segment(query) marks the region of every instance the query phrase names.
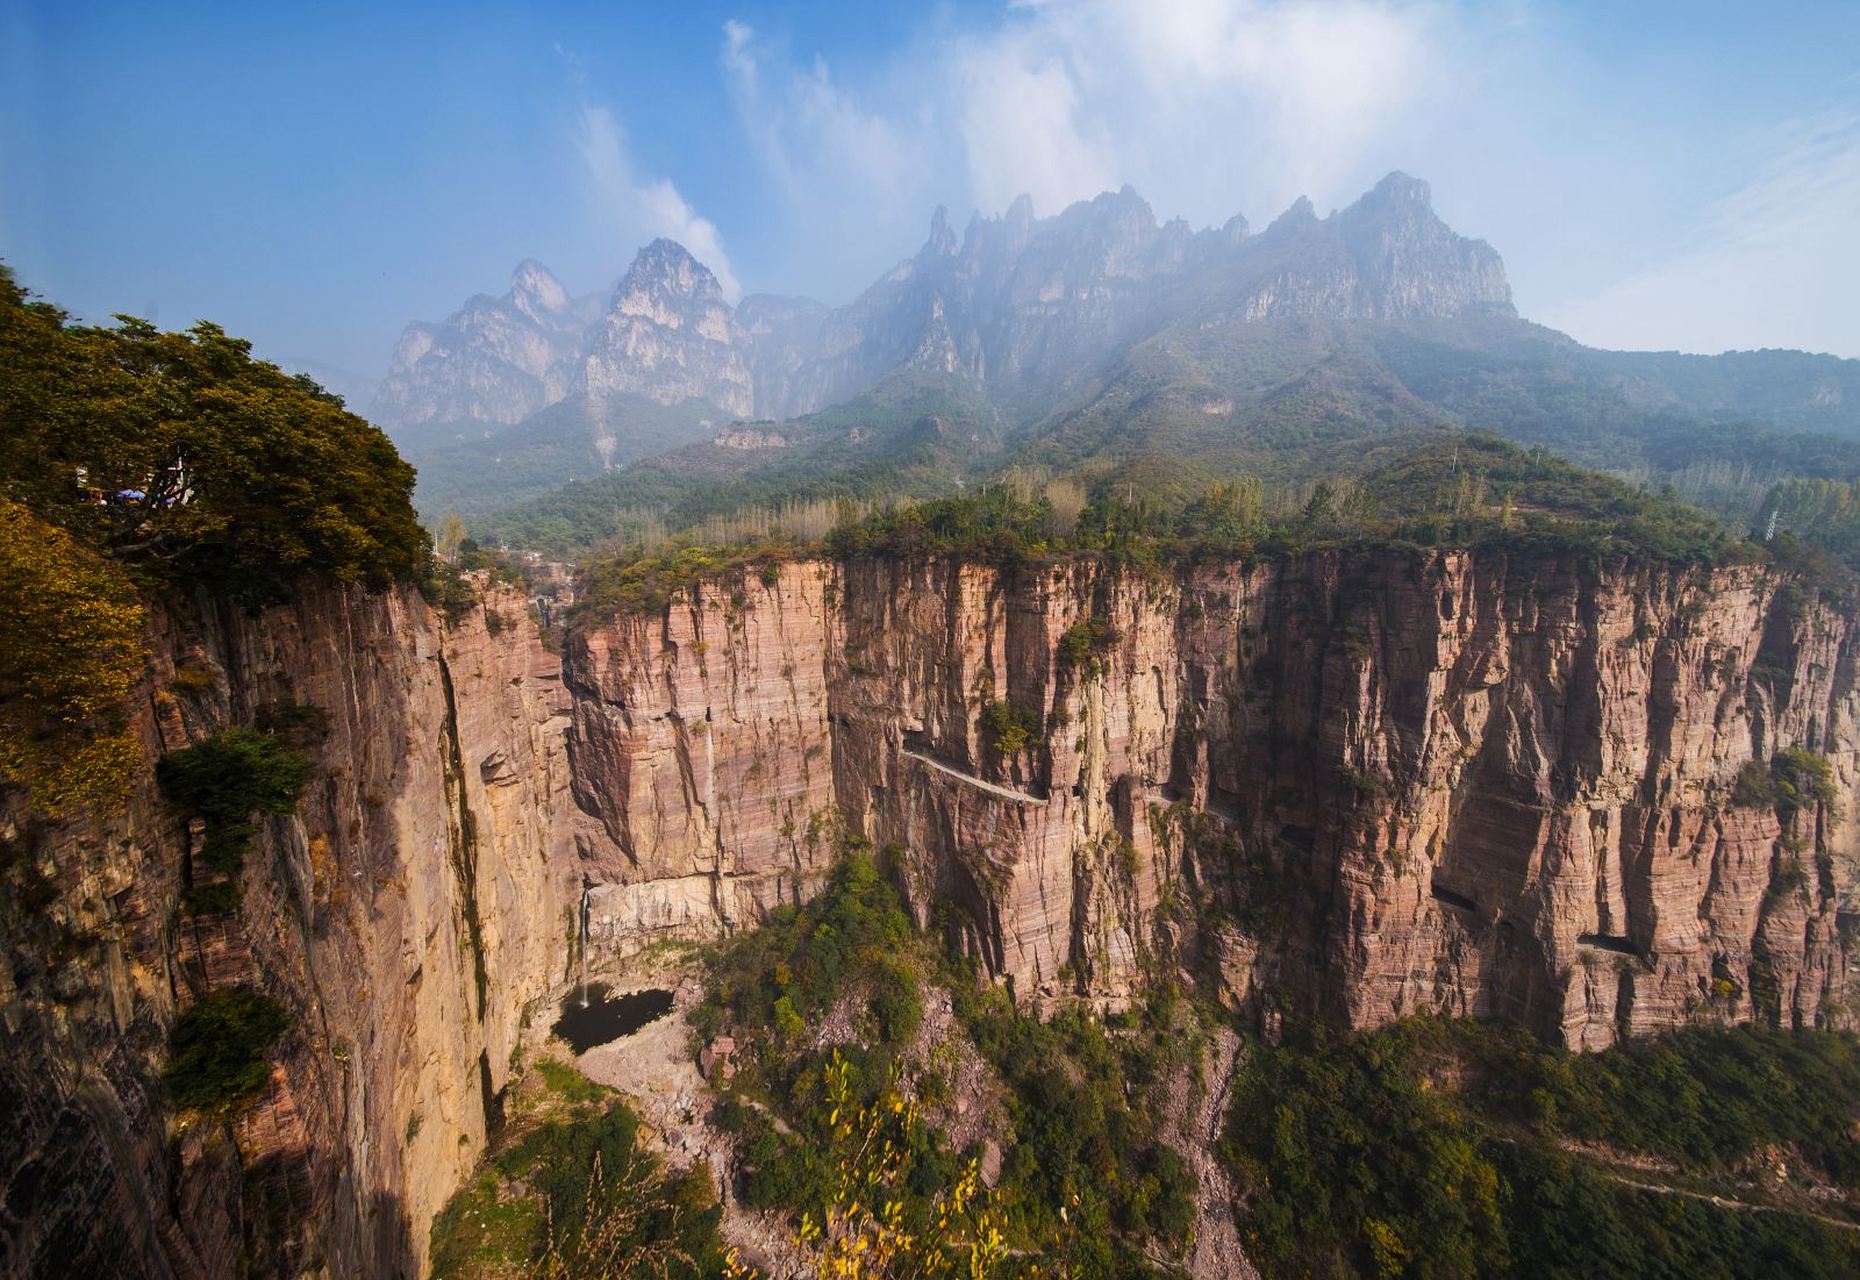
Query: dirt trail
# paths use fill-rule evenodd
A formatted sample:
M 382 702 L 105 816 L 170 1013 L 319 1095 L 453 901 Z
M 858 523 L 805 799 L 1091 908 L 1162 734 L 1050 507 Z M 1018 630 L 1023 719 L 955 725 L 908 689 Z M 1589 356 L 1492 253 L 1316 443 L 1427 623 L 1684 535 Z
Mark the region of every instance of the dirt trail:
M 1809 1210 L 1748 1202 L 1690 1189 L 1640 1181 L 1604 1168 L 1597 1171 L 1621 1185 L 1652 1193 L 1680 1196 L 1706 1202 L 1725 1209 L 1747 1212 L 1772 1213 L 1787 1216 L 1809 1218 L 1833 1227 L 1849 1231 L 1860 1232 L 1860 1223 L 1825 1215 Z

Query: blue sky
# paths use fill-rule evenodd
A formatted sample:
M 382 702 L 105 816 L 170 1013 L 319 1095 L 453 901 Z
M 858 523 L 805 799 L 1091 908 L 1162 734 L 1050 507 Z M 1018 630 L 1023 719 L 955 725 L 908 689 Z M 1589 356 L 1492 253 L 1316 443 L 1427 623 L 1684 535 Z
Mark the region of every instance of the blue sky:
M 837 303 L 918 245 L 937 202 L 963 220 L 1029 190 L 1040 212 L 1129 181 L 1158 211 L 1204 226 L 1240 211 L 1261 228 L 1300 193 L 1335 208 L 1396 167 L 1430 179 L 1442 215 L 1504 254 L 1522 312 L 1600 344 L 1706 350 L 1780 344 L 1860 354 L 1860 5 L 1200 0 L 942 4 L 74 4 L 0 0 L 0 253 L 29 285 L 88 317 L 129 310 L 173 327 L 212 317 L 274 357 L 378 374 L 404 321 L 444 316 L 472 291 L 499 292 L 519 258 L 542 259 L 576 292 L 607 287 L 653 234 L 680 237 L 737 289 L 808 293 Z

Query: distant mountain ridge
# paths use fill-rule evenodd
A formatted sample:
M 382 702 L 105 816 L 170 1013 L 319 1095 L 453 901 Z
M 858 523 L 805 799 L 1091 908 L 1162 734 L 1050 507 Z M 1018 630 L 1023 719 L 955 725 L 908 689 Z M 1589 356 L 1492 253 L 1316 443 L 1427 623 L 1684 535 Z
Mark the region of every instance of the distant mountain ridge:
M 1178 220 L 1159 225 L 1147 204 L 1128 187 L 1039 220 L 1024 196 L 997 218 L 975 218 L 959 240 L 939 207 L 924 246 L 845 307 L 831 310 L 806 300 L 754 294 L 731 309 L 713 273 L 673 240 L 658 239 L 642 249 L 599 315 L 591 315 L 592 299 L 571 300 L 555 277 L 534 260 L 519 264 L 502 298 L 478 295 L 441 324 L 412 323 L 402 335 L 374 409 L 386 426 L 407 428 L 437 420 L 508 425 L 573 394 L 638 393 L 664 405 L 695 398 L 737 417 L 787 418 L 811 412 L 860 392 L 897 367 L 926 368 L 1012 388 L 1062 382 L 1143 321 L 1189 274 L 1227 267 L 1253 247 L 1244 217 L 1196 234 Z M 1370 319 L 1447 317 L 1470 310 L 1512 312 L 1502 261 L 1488 244 L 1458 236 L 1432 213 L 1427 184 L 1397 172 L 1350 208 L 1321 223 L 1307 200 L 1298 202 L 1270 228 L 1268 239 L 1317 225 L 1334 231 L 1322 254 L 1287 267 L 1235 302 L 1233 319 L 1251 321 L 1301 314 Z
M 608 299 L 571 299 L 543 267 L 525 262 L 502 298 L 475 297 L 444 323 L 408 326 L 374 411 L 423 469 L 423 504 L 481 511 L 651 455 L 718 437 L 737 419 L 794 419 L 855 400 L 894 378 L 945 380 L 963 398 L 991 406 L 1005 431 L 1092 412 L 1110 385 L 1142 375 L 1208 385 L 1189 396 L 1204 417 L 1214 405 L 1308 413 L 1313 401 L 1353 400 L 1361 420 L 1405 417 L 1408 425 L 1450 424 L 1477 402 L 1455 383 L 1456 408 L 1383 367 L 1387 332 L 1455 331 L 1458 352 L 1524 362 L 1635 402 L 1722 417 L 1749 413 L 1788 428 L 1860 432 L 1860 383 L 1849 363 L 1799 354 L 1787 372 L 1780 360 L 1596 352 L 1518 319 L 1500 255 L 1486 242 L 1461 236 L 1435 214 L 1426 182 L 1395 172 L 1350 206 L 1322 218 L 1303 198 L 1256 235 L 1241 216 L 1204 231 L 1164 221 L 1128 186 L 1039 219 L 1024 197 L 998 217 L 974 218 L 959 237 L 939 208 L 922 247 L 845 306 L 830 308 L 806 300 L 754 294 L 731 308 L 712 273 L 672 240 L 646 245 Z M 1262 386 L 1231 385 L 1238 366 L 1254 367 Z

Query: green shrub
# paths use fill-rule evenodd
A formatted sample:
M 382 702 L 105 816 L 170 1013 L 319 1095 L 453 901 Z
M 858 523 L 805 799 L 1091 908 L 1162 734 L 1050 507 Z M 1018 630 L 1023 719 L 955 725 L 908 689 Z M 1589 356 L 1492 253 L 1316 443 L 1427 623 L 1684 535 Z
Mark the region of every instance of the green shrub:
M 990 743 L 997 752 L 1004 756 L 1013 756 L 1028 748 L 1041 746 L 1043 741 L 1040 735 L 1040 718 L 1037 712 L 1007 701 L 992 700 L 984 704 L 980 716 L 981 723 L 990 734 Z
M 235 727 L 197 745 L 164 755 L 157 765 L 158 784 L 171 803 L 188 816 L 201 818 L 206 822 L 205 861 L 218 871 L 236 872 L 254 834 L 250 820 L 254 813 L 279 814 L 291 812 L 308 772 L 303 756 L 277 736 Z
M 1348 765 L 1342 765 L 1339 770 L 1340 776 L 1347 787 L 1360 798 L 1367 799 L 1388 796 L 1393 791 L 1388 781 L 1379 774 L 1372 771 L 1358 769 Z
M 180 1015 L 171 1033 L 169 1061 L 162 1078 L 179 1106 L 206 1109 L 234 1103 L 260 1092 L 270 1075 L 267 1055 L 290 1025 L 289 1016 L 277 1001 L 241 986 L 208 994 Z
M 1770 768 L 1758 760 L 1750 760 L 1741 767 L 1732 789 L 1732 804 L 1738 807 L 1757 809 L 1773 808 L 1777 798 L 1776 791 Z
M 442 614 L 448 624 L 455 625 L 480 603 L 478 592 L 456 563 L 450 563 L 432 554 L 430 548 L 423 561 L 419 585 L 423 599 Z
M 184 895 L 183 902 L 189 913 L 195 915 L 210 915 L 227 913 L 235 910 L 240 899 L 239 887 L 236 881 L 227 880 L 191 886 Z
M 1778 815 L 1786 823 L 1801 809 L 1812 809 L 1821 805 L 1834 805 L 1839 794 L 1833 780 L 1831 763 L 1826 757 L 1799 747 L 1792 747 L 1775 755 L 1771 766 Z
M 1083 667 L 1089 662 L 1102 657 L 1116 642 L 1119 634 L 1111 624 L 1095 617 L 1085 617 L 1076 622 L 1063 633 L 1056 647 L 1056 654 L 1061 665 L 1074 668 Z

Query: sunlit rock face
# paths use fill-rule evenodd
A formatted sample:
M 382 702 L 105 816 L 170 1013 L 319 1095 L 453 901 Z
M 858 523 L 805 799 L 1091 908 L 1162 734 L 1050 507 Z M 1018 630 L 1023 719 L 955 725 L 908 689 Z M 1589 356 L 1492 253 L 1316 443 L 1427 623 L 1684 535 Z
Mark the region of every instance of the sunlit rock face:
M 748 416 L 753 408 L 751 380 L 734 314 L 712 272 L 676 243 L 660 238 L 641 251 L 616 290 L 604 318 L 590 335 L 580 374 L 580 388 L 596 403 L 618 394 L 635 394 L 668 406 L 692 399 L 706 401 L 731 416 Z
M 527 259 L 514 270 L 509 290 L 501 297 L 475 296 L 442 323 L 411 323 L 401 336 L 369 415 L 390 428 L 413 428 L 428 424 L 512 424 L 565 397 L 574 387 L 587 319 L 586 308 L 571 301 L 561 283 L 541 265 Z
M 789 565 L 777 578 L 710 583 L 655 617 L 629 617 L 574 638 L 566 667 L 575 705 L 570 747 L 577 800 L 598 823 L 578 837 L 600 881 L 599 933 L 613 947 L 723 930 L 810 889 L 825 867 L 821 829 L 837 820 L 885 848 L 921 922 L 944 931 L 1025 999 L 1122 999 L 1157 966 L 1183 967 L 1257 1013 L 1281 1007 L 1357 1027 L 1424 1010 L 1516 1017 L 1583 1048 L 1699 1018 L 1841 1021 L 1845 977 L 1833 895 L 1855 848 L 1851 816 L 1830 810 L 1798 815 L 1786 832 L 1772 809 L 1739 806 L 1731 793 L 1740 768 L 1794 745 L 1828 755 L 1844 793 L 1855 777 L 1852 641 L 1847 620 L 1752 568 L 1683 572 L 1625 567 L 1599 575 L 1564 561 L 1389 553 L 1323 556 L 1156 580 L 1073 566 L 1005 578 L 988 568 L 879 562 Z M 1113 638 L 1083 654 L 1067 638 L 1087 618 Z M 1012 707 L 1026 740 L 1004 752 L 1001 707 Z
M 558 659 L 542 647 L 521 593 L 488 583 L 485 607 L 443 628 L 417 593 L 303 588 L 294 604 L 257 615 L 181 601 L 155 611 L 152 674 L 128 705 L 147 765 L 119 810 L 50 824 L 7 795 L 0 832 L 44 890 L 33 900 L 0 903 L 8 964 L 0 967 L 0 1090 L 10 1117 L 0 1134 L 6 1274 L 198 1276 L 267 1275 L 413 1275 L 421 1271 L 431 1219 L 483 1150 L 527 1011 L 567 981 L 579 887 L 568 829 L 567 710 Z M 181 906 L 189 833 L 155 786 L 154 759 L 284 705 L 314 709 L 309 779 L 294 815 L 264 819 L 242 869 L 237 909 L 197 915 Z M 173 1019 L 204 993 L 244 984 L 281 1000 L 292 1019 L 264 1093 L 229 1122 L 175 1121 L 159 1081 Z
M 1429 1010 L 1513 1017 L 1583 1049 L 1694 1020 L 1845 1024 L 1849 989 L 1835 905 L 1855 863 L 1855 639 L 1850 621 L 1774 571 L 1752 566 L 1691 570 L 1463 553 L 1383 550 L 1138 574 L 1083 563 L 1004 571 L 943 561 L 810 561 L 698 583 L 662 608 L 571 628 L 561 655 L 546 649 L 522 594 L 487 582 L 485 605 L 444 624 L 415 593 L 317 589 L 255 617 L 206 601 L 172 601 L 154 611 L 152 672 L 128 706 L 146 765 L 120 808 L 54 823 L 5 797 L 0 986 L 0 1198 L 13 1271 L 228 1276 L 242 1257 L 267 1274 L 415 1274 L 433 1217 L 484 1149 L 517 1048 L 577 981 L 659 941 L 719 938 L 818 890 L 843 829 L 869 837 L 917 918 L 1037 1011 L 1071 999 L 1116 1008 L 1154 974 L 1179 974 L 1269 1031 L 1287 1014 L 1358 1028 Z M 309 780 L 294 814 L 263 820 L 234 910 L 201 916 L 180 908 L 191 834 L 155 786 L 157 757 L 286 704 L 316 709 Z M 264 1093 L 227 1123 L 173 1117 L 159 1078 L 174 1017 L 204 992 L 245 983 L 274 995 L 293 1017 Z M 1791 814 L 1738 800 L 1737 774 L 1791 746 L 1826 756 L 1840 801 Z

